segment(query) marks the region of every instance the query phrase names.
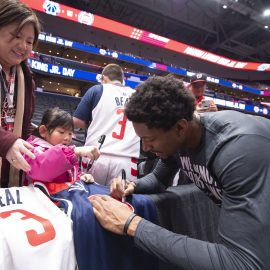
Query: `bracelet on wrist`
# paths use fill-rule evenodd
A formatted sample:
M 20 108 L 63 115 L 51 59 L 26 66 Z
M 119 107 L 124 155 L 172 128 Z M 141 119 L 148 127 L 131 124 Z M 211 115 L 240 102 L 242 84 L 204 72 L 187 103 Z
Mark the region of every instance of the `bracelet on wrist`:
M 134 213 L 132 213 L 128 218 L 125 223 L 123 231 L 124 236 L 125 235 L 127 235 L 127 233 L 129 226 L 132 221 L 137 215 Z

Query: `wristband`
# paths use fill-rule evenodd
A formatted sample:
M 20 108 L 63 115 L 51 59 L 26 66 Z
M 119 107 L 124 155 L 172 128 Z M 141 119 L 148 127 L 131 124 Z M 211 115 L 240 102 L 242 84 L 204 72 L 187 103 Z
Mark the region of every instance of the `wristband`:
M 133 219 L 137 216 L 135 213 L 132 213 L 128 218 L 125 223 L 123 231 L 124 236 L 125 235 L 127 235 L 128 228 Z

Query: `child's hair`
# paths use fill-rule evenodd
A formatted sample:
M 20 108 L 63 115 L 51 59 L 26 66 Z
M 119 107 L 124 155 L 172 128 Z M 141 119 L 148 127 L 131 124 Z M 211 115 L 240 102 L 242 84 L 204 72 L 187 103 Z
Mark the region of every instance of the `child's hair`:
M 49 109 L 44 112 L 41 122 L 38 127 L 34 130 L 33 135 L 40 137 L 39 130 L 40 125 L 45 125 L 45 126 L 47 130 L 50 134 L 58 127 L 69 129 L 73 131 L 74 129 L 73 120 L 71 115 L 67 112 L 58 108 L 59 107 L 56 107 Z

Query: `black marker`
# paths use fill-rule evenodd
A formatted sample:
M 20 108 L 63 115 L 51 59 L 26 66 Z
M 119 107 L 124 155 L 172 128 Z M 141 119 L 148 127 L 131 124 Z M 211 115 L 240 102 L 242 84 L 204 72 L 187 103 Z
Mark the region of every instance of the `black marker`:
M 122 169 L 122 187 L 123 191 L 125 191 L 126 183 L 126 173 L 124 169 Z M 125 203 L 126 202 L 126 198 L 123 194 L 122 198 L 122 202 Z
M 104 142 L 106 137 L 106 135 L 101 135 L 101 136 L 98 141 L 99 142 L 99 146 L 98 148 L 100 151 L 100 149 Z M 94 160 L 90 160 L 87 165 L 87 170 L 88 172 L 91 168 L 94 162 Z

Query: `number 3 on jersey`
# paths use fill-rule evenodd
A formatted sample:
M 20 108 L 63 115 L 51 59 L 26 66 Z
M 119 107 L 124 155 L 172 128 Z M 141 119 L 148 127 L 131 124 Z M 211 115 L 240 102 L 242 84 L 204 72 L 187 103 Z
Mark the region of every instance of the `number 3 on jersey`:
M 118 120 L 118 125 L 120 125 L 120 132 L 118 135 L 116 132 L 112 132 L 112 137 L 116 139 L 122 140 L 124 137 L 125 130 L 126 128 L 127 118 L 124 114 L 124 110 L 123 108 L 119 109 L 121 108 L 117 109 L 116 114 L 118 115 L 123 114 L 123 116 L 119 122 Z
M 55 230 L 53 226 L 50 221 L 34 214 L 30 212 L 20 209 L 16 210 L 13 210 L 0 213 L 0 218 L 6 219 L 12 215 L 18 213 L 22 216 L 18 219 L 22 222 L 20 225 L 22 229 L 23 225 L 23 221 L 26 220 L 32 220 L 32 222 L 37 222 L 37 223 L 42 225 L 44 231 L 40 233 L 32 229 L 33 230 L 26 230 L 25 233 L 27 237 L 29 244 L 33 246 L 37 246 L 50 241 L 55 238 L 56 234 Z

